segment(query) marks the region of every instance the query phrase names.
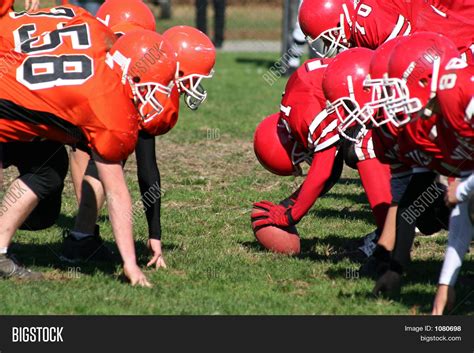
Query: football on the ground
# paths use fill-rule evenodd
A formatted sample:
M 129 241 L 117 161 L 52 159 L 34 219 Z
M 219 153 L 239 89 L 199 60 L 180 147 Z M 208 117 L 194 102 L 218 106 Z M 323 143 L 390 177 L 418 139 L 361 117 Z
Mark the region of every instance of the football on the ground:
M 267 226 L 256 230 L 252 227 L 257 240 L 264 248 L 273 252 L 291 255 L 296 255 L 300 253 L 300 238 L 295 226 L 285 227 Z M 254 207 L 252 214 L 255 212 L 260 212 L 262 211 Z

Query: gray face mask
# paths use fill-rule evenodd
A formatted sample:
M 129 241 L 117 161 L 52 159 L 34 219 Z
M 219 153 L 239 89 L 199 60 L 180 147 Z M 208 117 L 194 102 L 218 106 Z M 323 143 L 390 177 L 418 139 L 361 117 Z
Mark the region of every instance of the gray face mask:
M 203 98 L 197 98 L 196 96 L 192 96 L 187 93 L 185 93 L 185 102 L 188 107 L 192 110 L 197 110 L 202 102 L 206 99 L 207 95 L 207 93 L 205 89 L 199 84 L 196 88 L 196 89 Z

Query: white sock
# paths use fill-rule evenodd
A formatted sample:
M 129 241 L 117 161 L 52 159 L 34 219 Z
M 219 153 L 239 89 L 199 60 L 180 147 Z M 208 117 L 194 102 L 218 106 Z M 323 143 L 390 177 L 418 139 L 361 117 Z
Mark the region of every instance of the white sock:
M 0 247 L 0 255 L 3 254 L 7 254 L 8 250 L 8 247 Z
M 76 231 L 71 231 L 70 233 L 73 238 L 77 240 L 81 240 L 88 237 L 94 236 L 94 234 L 90 234 Z

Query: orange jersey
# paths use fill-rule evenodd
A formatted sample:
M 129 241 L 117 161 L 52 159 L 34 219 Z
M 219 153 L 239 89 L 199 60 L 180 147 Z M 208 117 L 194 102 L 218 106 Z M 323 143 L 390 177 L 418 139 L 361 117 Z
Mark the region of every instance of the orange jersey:
M 141 123 L 140 129 L 146 132 L 150 135 L 155 136 L 164 135 L 176 125 L 179 113 L 180 95 L 177 84 L 172 89 L 170 96 L 166 101 L 164 105 L 163 110 L 159 115 L 150 121 L 146 123 Z
M 109 29 L 87 13 L 83 13 L 60 25 L 58 29 L 38 35 L 32 27 L 27 27 L 22 33 L 29 38 L 20 41 L 15 39 L 19 32 L 13 35 L 15 50 L 11 35 L 7 33 L 8 38 L 0 38 L 0 55 L 5 59 L 0 65 L 0 72 L 3 76 L 0 82 L 0 142 L 19 141 L 30 141 L 34 138 L 44 138 L 68 144 L 84 143 L 104 159 L 113 162 L 124 160 L 134 149 L 137 139 L 139 115 L 132 101 L 128 86 L 122 85 L 120 75 L 106 63 L 107 53 L 115 40 L 115 36 Z M 41 28 L 46 28 L 49 14 L 45 14 L 41 21 Z M 52 17 L 50 27 L 57 28 L 58 19 Z M 36 18 L 31 23 L 36 27 Z
M 34 12 L 29 13 L 25 11 L 19 12 L 11 12 L 0 18 L 0 28 L 2 28 L 1 36 L 9 40 L 16 46 L 20 45 L 24 41 L 34 37 L 40 36 L 46 32 L 51 32 L 61 27 L 65 23 L 69 22 L 77 16 L 87 14 L 87 11 L 79 7 L 71 5 L 65 5 L 49 8 L 40 9 Z

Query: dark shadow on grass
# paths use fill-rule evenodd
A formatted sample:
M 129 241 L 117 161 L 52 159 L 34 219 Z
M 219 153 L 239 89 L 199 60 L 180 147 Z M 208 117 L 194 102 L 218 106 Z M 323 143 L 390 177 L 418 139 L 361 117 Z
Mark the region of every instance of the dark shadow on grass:
M 356 178 L 340 178 L 337 183 L 337 184 L 348 185 L 353 185 L 362 186 L 360 179 Z
M 416 309 L 416 312 L 423 314 L 430 314 L 435 293 L 437 281 L 442 262 L 433 260 L 416 260 L 411 263 L 407 273 L 403 278 L 401 296 L 392 299 L 404 305 L 409 309 Z M 464 265 L 456 287 L 456 291 L 457 301 L 454 309 L 446 314 L 459 315 L 472 315 L 474 312 L 474 263 L 467 261 Z M 378 299 L 369 291 L 357 291 L 354 293 L 342 293 L 338 295 L 343 298 L 346 297 L 350 299 L 354 294 L 361 299 L 371 300 Z M 353 281 L 355 279 L 347 279 L 346 269 L 329 269 L 326 273 L 330 278 L 337 279 L 345 279 Z M 432 292 L 421 291 L 411 286 L 418 284 L 432 288 Z M 371 291 L 376 281 L 372 281 Z
M 308 213 L 308 215 L 317 218 L 347 219 L 352 220 L 363 220 L 369 223 L 373 222 L 373 216 L 369 207 L 365 210 L 352 210 L 345 208 L 341 210 L 337 210 L 332 208 L 320 208 L 315 209 L 311 209 Z
M 258 67 L 262 67 L 266 69 L 270 69 L 274 65 L 276 61 L 274 60 L 265 59 L 257 58 L 239 57 L 235 59 L 236 63 L 241 64 L 251 64 Z
M 330 235 L 323 238 L 316 238 L 318 237 L 301 239 L 301 251 L 297 258 L 302 259 L 308 259 L 314 261 L 328 261 L 333 263 L 337 263 L 346 259 L 357 262 L 360 262 L 360 255 L 357 249 L 359 243 L 358 239 L 349 238 L 336 235 Z M 248 241 L 240 242 L 241 245 L 253 251 L 260 252 L 267 251 L 256 241 Z M 328 249 L 328 254 L 322 254 L 318 252 L 318 249 Z
M 61 261 L 60 257 L 61 251 L 62 241 L 58 235 L 58 241 L 53 243 L 45 244 L 25 244 L 13 243 L 10 249 L 12 253 L 16 256 L 21 263 L 27 267 L 34 266 L 45 267 L 67 272 L 74 268 L 79 268 L 82 274 L 91 275 L 100 272 L 107 275 L 115 274 L 117 266 L 121 266 L 122 264 L 117 247 L 113 241 L 104 240 L 104 245 L 114 253 L 114 257 L 112 261 L 108 262 L 98 261 L 85 261 L 72 264 L 67 262 Z M 145 242 L 139 241 L 135 242 L 138 261 L 140 266 L 145 266 L 151 257 Z M 165 244 L 161 247 L 165 253 L 176 251 L 181 248 L 175 244 Z
M 57 226 L 63 229 L 72 229 L 74 226 L 75 220 L 75 216 L 65 215 L 61 213 L 58 218 L 56 222 Z M 109 222 L 109 219 L 107 215 L 99 215 L 97 221 L 98 224 L 103 223 Z
M 363 205 L 369 207 L 368 201 L 366 196 L 364 192 L 358 193 L 343 193 L 337 192 L 339 193 L 332 193 L 331 191 L 322 197 L 326 198 L 332 198 L 338 200 L 344 200 L 349 205 L 355 204 L 358 205 Z
M 48 244 L 22 244 L 14 243 L 11 250 L 22 264 L 27 267 L 34 266 L 47 267 L 66 272 L 68 272 L 72 267 L 79 268 L 81 273 L 89 275 L 99 272 L 109 275 L 114 273 L 117 265 L 121 263 L 118 258 L 111 262 L 88 261 L 84 262 L 80 262 L 72 264 L 67 262 L 61 261 L 60 257 L 62 241 Z M 116 245 L 112 242 L 104 241 L 105 246 L 117 253 Z
M 67 215 L 65 215 L 61 213 L 58 218 L 56 222 L 56 225 L 61 228 L 64 229 L 72 229 L 74 225 L 75 218 L 71 216 Z

